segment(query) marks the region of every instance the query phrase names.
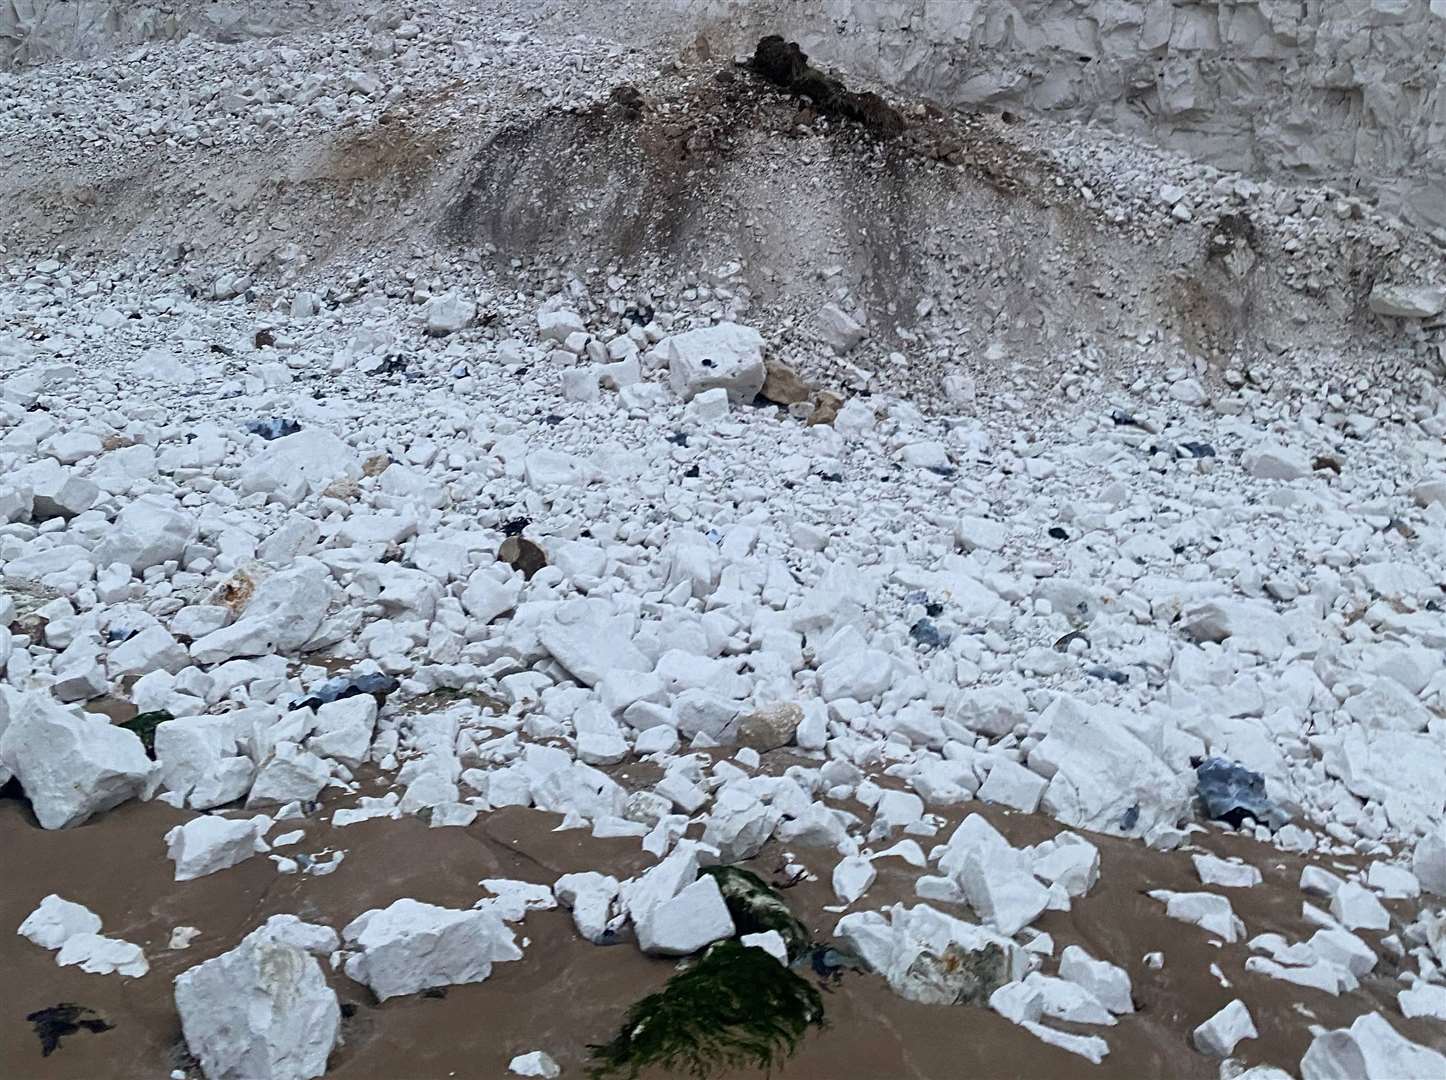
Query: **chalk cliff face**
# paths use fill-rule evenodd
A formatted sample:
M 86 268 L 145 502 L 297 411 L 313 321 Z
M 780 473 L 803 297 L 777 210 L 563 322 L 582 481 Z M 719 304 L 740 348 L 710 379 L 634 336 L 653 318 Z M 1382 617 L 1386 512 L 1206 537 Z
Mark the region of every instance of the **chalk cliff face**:
M 818 62 L 907 93 L 942 101 L 1080 119 L 1159 141 L 1211 164 L 1261 175 L 1292 175 L 1379 197 L 1382 206 L 1429 227 L 1446 229 L 1446 0 L 630 0 L 618 5 L 586 0 L 526 0 L 536 14 L 613 30 L 621 40 L 683 44 L 701 32 L 717 49 L 740 49 L 762 33 L 779 32 L 797 40 Z M 0 0 L 0 69 L 62 57 L 97 56 L 109 48 L 198 32 L 225 40 L 281 34 L 368 10 L 387 14 L 376 3 L 324 0 L 140 3 L 127 0 Z M 498 0 L 471 0 L 481 15 L 515 6 Z
M 1210 164 L 1254 174 L 1332 182 L 1346 191 L 1378 195 L 1382 206 L 1429 227 L 1446 228 L 1446 0 L 631 0 L 623 5 L 633 41 L 651 36 L 681 44 L 690 30 L 703 33 L 715 49 L 741 48 L 762 33 L 777 32 L 797 40 L 816 61 L 905 92 L 953 104 L 970 104 L 1085 121 L 1159 141 Z M 576 18 L 590 19 L 584 0 L 548 0 Z
M 271 36 L 337 18 L 353 5 L 341 0 L 173 0 L 169 2 L 140 2 L 136 0 L 0 0 L 0 71 L 52 60 L 97 57 L 112 50 L 156 40 L 172 40 L 196 32 L 222 41 Z
M 801 44 L 818 59 L 911 93 L 946 101 L 1086 119 L 1109 128 L 1145 135 L 1221 167 L 1265 174 L 1292 174 L 1374 193 L 1418 222 L 1446 227 L 1446 0 L 838 0 L 810 4 L 779 4 L 777 9 Z

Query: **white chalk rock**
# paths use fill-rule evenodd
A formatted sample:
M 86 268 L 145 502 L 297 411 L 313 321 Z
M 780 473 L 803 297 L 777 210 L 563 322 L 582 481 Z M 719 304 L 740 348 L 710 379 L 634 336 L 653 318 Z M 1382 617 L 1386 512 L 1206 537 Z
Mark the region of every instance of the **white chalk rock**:
M 149 495 L 128 504 L 120 513 L 95 549 L 96 562 L 103 567 L 116 563 L 124 564 L 137 574 L 170 560 L 179 560 L 186 546 L 195 535 L 195 519 L 172 500 Z
M 134 978 L 143 977 L 149 970 L 149 965 L 140 946 L 122 940 L 93 933 L 79 933 L 69 937 L 59 951 L 56 961 L 59 966 L 77 965 L 85 972 L 95 974 L 110 974 L 115 973 Z
M 35 520 L 42 521 L 54 518 L 72 518 L 95 506 L 101 491 L 96 484 L 54 461 L 47 459 L 29 466 L 15 477 L 18 485 L 29 492 L 32 514 Z
M 815 318 L 815 326 L 820 338 L 838 353 L 848 352 L 862 342 L 867 335 L 867 330 L 835 303 L 829 303 L 819 310 Z
M 754 947 L 763 949 L 787 967 L 788 963 L 787 943 L 781 934 L 775 930 L 770 930 L 759 933 L 745 934 L 740 936 L 740 943 L 746 947 Z
M 539 1077 L 545 1080 L 554 1080 L 561 1075 L 561 1069 L 549 1055 L 541 1051 L 534 1051 L 514 1057 L 509 1064 L 509 1071 L 515 1075 L 525 1077 Z
M 735 927 L 716 881 L 712 876 L 702 876 L 672 897 L 647 909 L 636 925 L 639 946 L 642 951 L 651 955 L 685 956 L 696 952 L 707 945 L 734 936 Z
M 599 616 L 593 608 L 575 609 L 568 605 L 538 631 L 538 638 L 544 648 L 571 674 L 587 687 L 594 686 L 610 673 L 627 671 L 648 672 L 652 666 L 645 655 L 634 645 L 624 619 Z
M 1193 787 L 1151 751 L 1149 747 L 1106 712 L 1061 696 L 1046 711 L 1043 718 L 1050 722 L 1050 733 L 1029 753 L 1028 767 L 1051 779 L 1040 808 L 1066 825 L 1119 835 L 1143 836 L 1158 826 L 1172 826 L 1188 812 Z
M 308 749 L 318 756 L 334 759 L 354 770 L 367 756 L 375 730 L 378 713 L 376 698 L 368 694 L 359 694 L 320 705 L 316 710 L 313 731 L 306 744 Z
M 1242 464 L 1248 473 L 1255 478 L 1289 481 L 1309 476 L 1313 472 L 1311 459 L 1303 451 L 1268 440 L 1256 444 L 1242 455 Z
M 1011 937 L 1038 917 L 1050 903 L 1050 891 L 1029 873 L 1008 862 L 979 856 L 972 852 L 966 857 L 957 878 L 971 907 L 1002 935 Z
M 1117 1023 L 1110 1011 L 1084 987 L 1078 984 L 1061 978 L 1046 976 L 1038 972 L 1032 972 L 1025 978 L 1025 984 L 1040 992 L 1044 1017 L 1072 1023 L 1096 1024 L 1112 1026 Z
M 1398 995 L 1398 1005 L 1403 1016 L 1409 1019 L 1423 1017 L 1446 1021 L 1446 987 L 1430 984 L 1423 981 L 1417 983 L 1409 989 L 1401 991 Z
M 1193 1030 L 1192 1039 L 1194 1046 L 1203 1053 L 1222 1058 L 1230 1056 L 1241 1040 L 1258 1038 L 1258 1033 L 1251 1016 L 1244 1003 L 1236 998 Z
M 328 957 L 340 947 L 340 939 L 338 933 L 330 927 L 321 924 L 307 923 L 294 914 L 278 914 L 270 917 L 254 934 L 263 934 L 271 940 L 299 948 L 312 955 Z
M 1331 901 L 1330 908 L 1332 915 L 1347 929 L 1387 930 L 1390 926 L 1390 915 L 1373 893 L 1355 882 L 1347 882 L 1340 887 Z
M 310 1080 L 323 1074 L 339 1033 L 340 1011 L 336 995 L 327 984 L 319 962 L 300 947 L 275 939 L 265 926 L 247 937 L 234 949 L 181 973 L 175 980 L 175 1001 L 187 1047 L 198 1061 L 207 1080 Z
M 191 647 L 191 656 L 197 663 L 214 664 L 237 658 L 295 653 L 320 630 L 336 590 L 324 565 L 312 559 L 302 559 L 292 568 L 269 577 L 260 585 L 238 620 L 195 641 Z
M 369 986 L 381 1001 L 434 987 L 483 981 L 490 975 L 493 962 L 519 960 L 522 955 L 511 930 L 493 913 L 479 910 L 454 910 L 404 898 L 383 909 L 372 909 L 355 918 L 341 933 L 348 947 L 356 951 L 345 962 L 346 975 Z
M 241 491 L 279 496 L 290 505 L 297 503 L 309 492 L 319 490 L 339 479 L 358 479 L 362 476 L 360 464 L 351 448 L 334 434 L 318 428 L 306 428 L 299 432 L 271 441 L 242 467 L 240 477 Z
M 1072 833 L 1061 833 L 1056 839 L 1056 847 L 1047 854 L 1034 859 L 1031 869 L 1034 875 L 1047 883 L 1061 885 L 1070 897 L 1085 896 L 1098 880 L 1100 872 L 1100 857 L 1098 848 Z
M 1327 1031 L 1317 1035 L 1301 1060 L 1301 1080 L 1422 1080 L 1446 1078 L 1446 1056 L 1412 1042 L 1401 1035 L 1379 1013 L 1368 1013 L 1357 1018 L 1350 1028 Z
M 1043 993 L 1038 987 L 1024 982 L 1012 982 L 998 988 L 989 997 L 989 1007 L 1014 1023 L 1038 1022 L 1043 1016 Z
M 1230 862 L 1207 854 L 1197 854 L 1191 857 L 1202 884 L 1233 888 L 1252 887 L 1261 883 L 1263 879 L 1259 870 L 1247 864 Z
M 428 335 L 434 337 L 444 337 L 470 326 L 477 316 L 477 306 L 465 300 L 454 291 L 434 297 L 428 301 L 423 310 Z
M 585 324 L 580 315 L 573 311 L 564 309 L 539 313 L 537 319 L 540 335 L 545 340 L 551 340 L 562 344 L 570 334 L 585 332 Z
M 1000 758 L 994 763 L 984 783 L 977 792 L 977 797 L 986 802 L 999 804 L 1027 813 L 1035 812 L 1049 783 L 1045 778 L 1008 759 Z
M 1424 835 L 1417 841 L 1412 860 L 1412 871 L 1425 891 L 1441 896 L 1446 897 L 1446 823 L 1438 823 L 1435 828 Z
M 174 674 L 190 664 L 190 659 L 186 649 L 162 626 L 154 625 L 146 628 L 112 649 L 107 661 L 107 667 L 111 678 L 121 678 L 128 675 L 143 675 L 155 671 L 164 671 Z
M 1404 285 L 1378 284 L 1371 291 L 1368 302 L 1371 311 L 1376 314 L 1394 318 L 1429 319 L 1446 311 L 1446 285 L 1425 284 L 1421 285 Z
M 721 324 L 669 336 L 659 343 L 657 350 L 669 367 L 669 383 L 675 393 L 685 401 L 689 401 L 700 392 L 715 388 L 724 388 L 730 401 L 736 404 L 749 404 L 757 395 L 765 382 L 764 340 L 756 330 L 734 323 Z
M 248 808 L 262 806 L 314 801 L 330 777 L 330 766 L 314 754 L 304 751 L 294 743 L 282 742 L 277 745 L 273 754 L 257 773 L 246 802 Z
M 619 894 L 620 884 L 616 878 L 592 871 L 563 875 L 554 883 L 553 890 L 559 904 L 571 910 L 575 926 L 582 937 L 594 944 L 605 944 L 613 939 L 615 932 L 611 926 L 613 902 Z
M 1088 991 L 1112 1013 L 1121 1015 L 1134 1011 L 1131 982 L 1128 973 L 1123 969 L 1106 961 L 1093 958 L 1080 946 L 1068 946 L 1061 955 L 1059 971 L 1060 978 L 1078 984 Z
M 1020 1025 L 1044 1042 L 1082 1057 L 1094 1064 L 1099 1064 L 1109 1052 L 1108 1042 L 1097 1036 L 1084 1036 L 1067 1033 L 1036 1022 L 1025 1021 Z
M 85 906 L 64 899 L 55 894 L 49 894 L 21 924 L 17 931 L 19 935 L 46 949 L 59 949 L 72 937 L 78 934 L 98 934 L 102 926 L 102 920 Z
M 1148 893 L 1149 897 L 1166 903 L 1166 916 L 1196 925 L 1231 944 L 1238 940 L 1244 935 L 1244 925 L 1235 915 L 1229 900 L 1216 894 L 1199 892 L 1184 893 L 1165 890 L 1155 890 Z
M 832 876 L 833 889 L 841 902 L 849 905 L 864 895 L 877 878 L 877 872 L 871 860 L 865 857 L 856 855 L 846 857 L 835 866 Z
M 269 847 L 262 837 L 271 824 L 271 819 L 263 814 L 247 819 L 231 819 L 210 815 L 204 815 L 171 829 L 165 836 L 168 857 L 175 863 L 175 881 L 188 881 L 234 866 L 258 853 L 268 851 Z
M 460 599 L 466 613 L 484 624 L 489 623 L 502 614 L 516 607 L 521 591 L 521 582 L 514 579 L 506 583 L 499 581 L 490 573 L 479 569 L 469 577 Z
M 55 705 L 46 693 L 24 694 L 13 718 L 0 737 L 0 763 L 18 779 L 43 829 L 68 828 L 130 799 L 146 795 L 155 769 L 137 735 L 102 718 L 80 718 Z

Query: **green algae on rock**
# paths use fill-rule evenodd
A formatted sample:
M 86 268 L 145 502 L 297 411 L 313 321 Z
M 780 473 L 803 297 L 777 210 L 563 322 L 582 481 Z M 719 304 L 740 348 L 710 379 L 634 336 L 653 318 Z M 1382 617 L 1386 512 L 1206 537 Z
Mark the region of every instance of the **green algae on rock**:
M 762 949 L 744 946 L 735 940 L 713 944 L 695 960 L 687 961 L 659 992 L 639 1000 L 629 1009 L 619 1034 L 607 1044 L 590 1046 L 595 1063 L 589 1073 L 596 1080 L 614 1077 L 637 1078 L 646 1068 L 657 1067 L 666 1075 L 705 1078 L 723 1068 L 774 1068 L 793 1054 L 810 1026 L 822 1026 L 824 1013 L 820 991 Z
M 712 876 L 718 884 L 729 912 L 740 935 L 776 931 L 783 937 L 791 964 L 797 961 L 810 949 L 810 935 L 801 921 L 794 915 L 780 895 L 753 872 L 736 866 L 712 866 L 701 869 L 701 873 Z
M 139 714 L 119 726 L 131 731 L 140 738 L 148 756 L 155 758 L 154 740 L 156 727 L 161 723 L 175 719 L 172 714 L 165 710 L 156 710 Z

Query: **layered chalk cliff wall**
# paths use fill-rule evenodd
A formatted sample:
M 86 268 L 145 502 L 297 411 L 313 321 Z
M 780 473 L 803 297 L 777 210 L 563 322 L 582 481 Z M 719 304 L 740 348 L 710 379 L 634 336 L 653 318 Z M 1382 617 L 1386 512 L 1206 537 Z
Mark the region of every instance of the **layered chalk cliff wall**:
M 1159 141 L 1209 163 L 1254 174 L 1329 181 L 1431 228 L 1446 229 L 1446 0 L 623 0 L 454 0 L 485 18 L 502 12 L 615 34 L 620 42 L 679 48 L 701 39 L 714 53 L 745 49 L 763 33 L 778 32 L 798 41 L 818 62 L 905 93 L 945 102 L 1077 119 Z M 194 33 L 232 39 L 290 33 L 336 19 L 410 14 L 408 6 L 365 0 L 171 0 L 0 0 L 0 68 L 103 53 L 109 48 Z
M 798 41 L 816 61 L 905 92 L 945 102 L 1077 119 L 1159 141 L 1209 163 L 1254 174 L 1326 180 L 1354 193 L 1376 195 L 1383 205 L 1432 228 L 1446 228 L 1446 0 L 633 0 L 621 6 L 634 34 L 686 38 L 698 31 L 716 48 L 744 48 L 761 33 L 778 32 Z M 568 1 L 568 17 L 590 18 L 588 4 Z

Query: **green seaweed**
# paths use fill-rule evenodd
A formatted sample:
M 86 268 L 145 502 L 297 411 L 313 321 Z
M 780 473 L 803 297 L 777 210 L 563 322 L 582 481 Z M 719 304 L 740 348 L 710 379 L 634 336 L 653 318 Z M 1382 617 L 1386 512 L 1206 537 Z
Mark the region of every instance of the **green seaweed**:
M 137 735 L 140 739 L 148 756 L 155 758 L 154 744 L 156 727 L 161 723 L 172 720 L 174 716 L 164 709 L 141 713 L 119 725 Z
M 801 921 L 795 917 L 782 897 L 753 872 L 736 866 L 709 866 L 700 871 L 715 878 L 739 934 L 750 934 L 776 930 L 783 937 L 790 962 L 796 962 L 809 951 L 811 943 L 809 932 Z
M 810 1026 L 822 1026 L 824 1012 L 820 991 L 763 950 L 728 941 L 715 944 L 672 976 L 661 991 L 639 1000 L 628 1011 L 618 1035 L 606 1044 L 589 1046 L 595 1063 L 589 1071 L 594 1080 L 617 1076 L 636 1079 L 645 1068 L 657 1067 L 667 1076 L 709 1077 L 717 1069 L 750 1067 L 769 1070 L 793 1054 Z

